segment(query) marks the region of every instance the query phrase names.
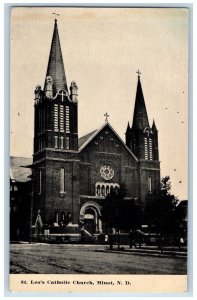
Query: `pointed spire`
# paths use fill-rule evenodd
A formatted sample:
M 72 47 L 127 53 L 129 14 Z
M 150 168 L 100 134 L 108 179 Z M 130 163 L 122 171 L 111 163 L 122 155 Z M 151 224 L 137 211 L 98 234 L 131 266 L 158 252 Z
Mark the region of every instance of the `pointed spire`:
M 126 132 L 129 132 L 130 130 L 130 126 L 128 121 L 127 129 Z
M 138 69 L 138 79 L 136 95 L 135 105 L 133 117 L 133 123 L 132 127 L 143 129 L 147 127 L 149 127 L 148 115 L 147 114 L 146 107 L 145 103 L 142 89 L 140 79 L 140 74 L 141 74 Z
M 51 47 L 48 64 L 46 76 L 50 76 L 52 77 L 53 89 L 53 94 L 56 94 L 58 90 L 64 90 L 68 91 L 67 84 L 64 67 L 63 59 L 62 55 L 60 42 L 58 30 L 57 21 L 55 18 L 55 21 L 53 35 L 52 40 Z M 44 90 L 46 88 L 46 84 L 45 82 L 45 86 Z
M 153 118 L 152 130 L 153 132 L 157 132 L 158 131 L 154 120 Z

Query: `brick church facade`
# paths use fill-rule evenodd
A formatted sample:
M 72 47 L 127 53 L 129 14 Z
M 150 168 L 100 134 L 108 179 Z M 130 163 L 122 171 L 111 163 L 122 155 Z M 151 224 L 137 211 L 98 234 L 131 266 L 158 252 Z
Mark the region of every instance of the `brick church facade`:
M 68 89 L 58 30 L 57 21 L 55 21 L 54 29 L 45 82 L 43 91 L 39 85 L 35 88 L 35 104 L 34 150 L 32 167 L 33 189 L 32 221 L 34 225 L 39 210 L 43 223 L 48 224 L 54 223 L 58 225 L 69 215 L 69 226 L 78 228 L 79 220 L 83 220 L 85 228 L 92 233 L 103 233 L 103 225 L 100 217 L 102 204 L 107 194 L 113 189 L 118 189 L 123 183 L 126 190 L 126 199 L 133 201 L 144 207 L 146 195 L 160 184 L 160 167 L 158 145 L 158 132 L 154 121 L 150 128 L 139 73 L 138 78 L 135 104 L 132 127 L 128 124 L 126 131 L 126 143 L 121 139 L 109 123 L 106 115 L 106 122 L 98 129 L 78 139 L 78 101 L 77 84 L 73 81 Z

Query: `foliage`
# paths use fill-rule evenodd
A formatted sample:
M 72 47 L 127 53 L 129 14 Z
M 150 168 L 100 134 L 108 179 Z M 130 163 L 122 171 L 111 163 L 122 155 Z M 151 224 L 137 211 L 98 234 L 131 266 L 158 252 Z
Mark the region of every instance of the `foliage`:
M 102 207 L 102 211 L 101 212 L 102 216 L 102 220 L 107 226 L 111 228 L 115 228 L 118 232 L 121 229 L 128 230 L 128 231 L 132 228 L 136 228 L 140 227 L 140 222 L 141 218 L 140 209 L 137 205 L 130 200 L 125 200 L 124 198 L 126 193 L 125 190 L 124 186 L 123 186 L 117 190 L 113 190 L 107 195 Z
M 145 221 L 149 226 L 154 228 L 155 231 L 163 235 L 174 233 L 178 230 L 178 224 L 175 211 L 178 203 L 178 199 L 174 195 L 170 193 L 171 187 L 170 176 L 165 176 L 167 177 L 162 178 L 161 183 L 159 189 L 155 190 L 152 194 L 147 194 L 146 201 L 146 205 L 144 215 Z

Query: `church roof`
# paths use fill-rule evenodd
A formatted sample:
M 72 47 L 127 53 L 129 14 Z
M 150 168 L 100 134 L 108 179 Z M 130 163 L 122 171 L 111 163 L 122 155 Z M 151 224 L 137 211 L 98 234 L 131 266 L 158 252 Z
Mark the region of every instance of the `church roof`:
M 138 80 L 137 87 L 135 103 L 133 118 L 133 123 L 132 127 L 134 128 L 141 129 L 145 129 L 143 128 L 149 127 L 149 124 L 147 112 L 145 103 L 142 88 L 140 78 L 140 76 L 138 76 Z
M 32 158 L 17 157 L 11 156 L 10 159 L 10 178 L 12 181 L 21 182 L 25 182 L 29 180 L 30 180 L 31 170 L 31 169 L 24 167 L 32 164 Z
M 46 76 L 51 76 L 53 81 L 53 90 L 55 94 L 58 90 L 64 90 L 68 91 L 66 77 L 64 67 L 63 59 L 62 55 L 60 42 L 59 35 L 58 31 L 57 20 L 55 20 L 53 35 L 52 40 L 51 47 L 48 64 Z
M 112 127 L 107 121 L 106 124 L 105 122 L 101 128 L 94 131 L 80 138 L 79 141 L 80 141 L 81 138 L 81 142 L 79 142 L 79 147 L 79 151 L 83 150 L 93 139 L 103 129 L 107 126 L 110 128 L 117 137 L 121 143 L 126 149 L 132 155 L 136 161 L 138 160 L 137 158 L 129 148 L 120 137 L 115 131 Z
M 95 130 L 83 136 L 78 139 L 78 145 L 79 149 L 85 142 L 86 144 L 86 140 L 87 142 L 92 136 L 92 134 L 93 136 L 96 131 L 97 133 L 97 130 Z

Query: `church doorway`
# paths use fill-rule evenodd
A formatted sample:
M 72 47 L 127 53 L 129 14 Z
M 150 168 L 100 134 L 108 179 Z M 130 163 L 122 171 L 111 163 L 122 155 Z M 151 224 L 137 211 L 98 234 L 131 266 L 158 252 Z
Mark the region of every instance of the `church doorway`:
M 92 234 L 96 233 L 97 230 L 96 225 L 96 218 L 95 211 L 91 208 L 90 208 L 86 210 L 84 217 L 84 228 L 89 232 Z
M 80 213 L 80 217 L 83 221 L 85 231 L 86 230 L 91 234 L 95 234 L 103 232 L 102 231 L 102 226 L 100 217 L 101 213 L 100 212 L 100 208 L 98 204 L 93 202 L 86 202 L 82 207 Z

